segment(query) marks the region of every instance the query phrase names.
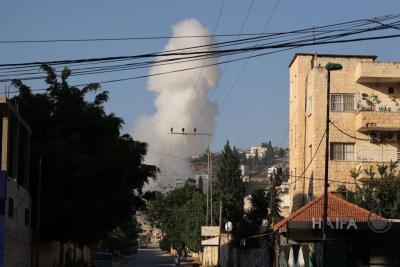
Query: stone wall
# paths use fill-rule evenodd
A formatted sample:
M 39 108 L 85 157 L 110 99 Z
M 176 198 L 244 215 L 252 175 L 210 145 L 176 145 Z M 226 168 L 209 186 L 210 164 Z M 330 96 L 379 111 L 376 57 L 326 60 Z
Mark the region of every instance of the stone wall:
M 31 242 L 32 232 L 30 227 L 31 201 L 30 194 L 22 187 L 17 185 L 17 180 L 8 177 L 7 186 L 7 195 L 5 212 L 6 210 L 5 219 L 5 229 L 4 252 L 4 266 L 11 267 L 27 267 L 31 266 Z M 14 206 L 12 214 L 9 213 L 9 206 L 11 198 L 14 201 L 13 207 Z
M 61 243 L 57 241 L 49 241 L 47 242 L 41 242 L 39 250 L 39 267 L 53 267 L 60 263 Z M 63 250 L 64 252 L 62 258 L 65 264 L 68 258 L 74 260 L 78 262 L 82 260 L 87 263 L 89 263 L 91 258 L 92 252 L 87 246 L 81 247 L 75 246 L 71 243 L 66 243 Z
M 292 212 L 312 199 L 324 193 L 324 183 L 325 139 L 319 144 L 324 134 L 326 124 L 327 72 L 324 66 L 329 62 L 339 63 L 343 66 L 342 70 L 331 72 L 331 93 L 350 93 L 355 95 L 356 102 L 354 111 L 330 111 L 330 120 L 343 131 L 351 136 L 362 139 L 369 139 L 368 133 L 359 131 L 360 125 L 373 118 L 378 127 L 399 127 L 400 113 L 396 111 L 400 104 L 400 85 L 392 82 L 382 81 L 378 83 L 358 83 L 356 76 L 360 74 L 359 65 L 386 69 L 391 68 L 390 76 L 400 77 L 400 63 L 384 63 L 375 64 L 373 57 L 318 56 L 314 61 L 312 55 L 298 55 L 290 67 L 290 100 L 289 121 L 290 125 L 289 136 L 289 159 L 290 177 L 289 181 L 290 211 Z M 363 153 L 376 163 L 387 162 L 391 160 L 397 160 L 397 152 L 399 148 L 398 140 L 381 144 L 372 144 L 368 141 L 357 140 L 344 134 L 331 125 L 329 134 L 330 142 L 354 143 L 355 155 L 354 160 L 329 160 L 329 191 L 334 191 L 339 185 L 344 184 L 351 189 L 354 188 L 354 181 L 349 172 L 353 168 L 359 166 L 358 156 Z M 359 98 L 362 94 L 370 96 L 375 95 L 380 99 L 376 105 L 377 112 L 366 113 L 366 111 L 357 112 Z M 391 113 L 378 111 L 392 105 Z M 394 88 L 393 94 L 388 94 L 388 87 Z M 382 69 L 376 69 L 377 73 L 383 73 Z M 376 73 L 371 68 L 368 72 Z

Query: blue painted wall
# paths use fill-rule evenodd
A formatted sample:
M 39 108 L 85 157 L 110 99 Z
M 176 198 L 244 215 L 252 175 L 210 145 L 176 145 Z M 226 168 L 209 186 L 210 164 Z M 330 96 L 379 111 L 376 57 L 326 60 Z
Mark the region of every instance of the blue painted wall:
M 5 173 L 2 171 L 0 171 L 0 267 L 4 266 L 3 261 L 4 263 L 4 249 L 5 229 L 5 211 L 6 205 L 5 207 L 6 199 L 6 186 L 7 182 Z

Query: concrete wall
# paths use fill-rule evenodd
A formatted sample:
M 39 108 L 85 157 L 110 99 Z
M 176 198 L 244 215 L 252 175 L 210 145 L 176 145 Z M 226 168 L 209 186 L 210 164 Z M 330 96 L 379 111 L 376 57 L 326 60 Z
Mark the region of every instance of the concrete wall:
M 53 267 L 60 263 L 60 248 L 61 244 L 57 241 L 49 241 L 47 242 L 41 242 L 39 250 L 39 267 Z M 91 249 L 85 246 L 83 247 L 77 247 L 70 243 L 66 243 L 64 246 L 64 252 L 63 257 L 64 263 L 66 262 L 68 257 L 77 261 L 82 260 L 89 264 L 92 254 Z
M 221 245 L 219 250 L 216 245 L 212 246 L 203 246 L 202 259 L 201 264 L 202 262 L 202 266 L 206 267 L 217 266 L 218 262 L 218 255 L 219 251 L 220 251 L 221 255 L 220 256 L 221 267 L 227 267 L 230 259 L 231 253 L 230 255 L 228 240 L 228 235 L 224 234 L 221 237 Z
M 234 250 L 234 254 L 238 256 L 235 259 L 234 266 L 237 267 L 261 267 L 261 249 L 257 248 L 253 248 L 251 249 L 236 249 Z
M 31 242 L 32 234 L 30 226 L 31 202 L 30 195 L 24 188 L 17 185 L 17 181 L 9 177 L 7 184 L 6 216 L 5 217 L 5 231 L 4 254 L 4 265 L 8 267 L 26 267 L 31 266 Z M 14 213 L 12 217 L 8 213 L 10 198 L 12 198 L 14 202 Z M 27 209 L 29 212 L 28 225 L 25 224 L 25 212 Z

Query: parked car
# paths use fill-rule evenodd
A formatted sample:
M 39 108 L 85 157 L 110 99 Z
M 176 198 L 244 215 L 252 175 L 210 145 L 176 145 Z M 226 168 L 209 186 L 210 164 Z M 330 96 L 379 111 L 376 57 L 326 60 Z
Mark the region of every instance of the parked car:
M 113 267 L 115 266 L 113 261 L 112 254 L 113 253 L 103 252 L 97 252 L 95 256 L 92 261 L 92 267 Z

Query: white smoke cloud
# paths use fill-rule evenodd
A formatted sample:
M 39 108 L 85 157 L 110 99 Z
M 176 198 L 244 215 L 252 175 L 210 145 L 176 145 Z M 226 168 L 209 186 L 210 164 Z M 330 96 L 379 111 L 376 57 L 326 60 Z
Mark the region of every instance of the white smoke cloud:
M 215 65 L 201 68 L 163 75 L 150 77 L 147 84 L 147 89 L 155 94 L 155 102 L 156 112 L 151 116 L 143 115 L 137 118 L 133 131 L 135 139 L 147 142 L 149 146 L 149 152 L 145 163 L 154 164 L 160 168 L 161 172 L 157 182 L 160 185 L 175 185 L 175 178 L 187 179 L 192 172 L 189 160 L 192 155 L 200 155 L 206 152 L 207 146 L 207 137 L 174 135 L 169 134 L 171 126 L 179 133 L 183 127 L 188 132 L 193 132 L 194 127 L 199 132 L 213 133 L 216 124 L 215 119 L 217 112 L 217 105 L 209 101 L 207 97 L 210 90 L 217 84 L 219 77 L 219 68 Z M 198 36 L 211 35 L 196 19 L 187 19 L 173 26 L 173 36 Z M 206 66 L 217 62 L 217 58 L 210 58 L 195 61 L 157 66 L 152 67 L 149 74 L 168 72 L 181 69 Z M 163 51 L 190 47 L 208 45 L 213 42 L 212 38 L 202 38 L 171 38 L 165 47 Z M 201 47 L 190 51 L 202 51 L 215 50 L 215 47 Z M 157 185 L 153 182 L 149 184 L 148 189 L 154 189 Z M 160 57 L 156 60 L 168 59 L 165 57 Z M 182 56 L 170 56 L 169 58 Z

